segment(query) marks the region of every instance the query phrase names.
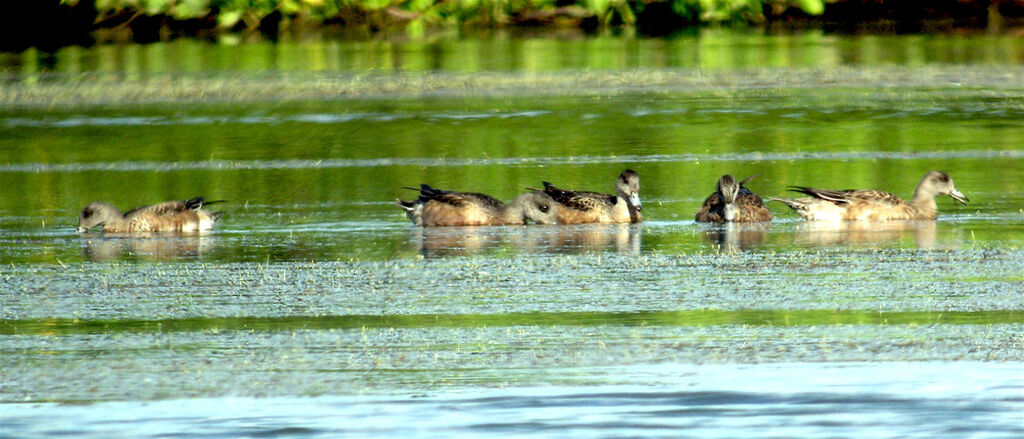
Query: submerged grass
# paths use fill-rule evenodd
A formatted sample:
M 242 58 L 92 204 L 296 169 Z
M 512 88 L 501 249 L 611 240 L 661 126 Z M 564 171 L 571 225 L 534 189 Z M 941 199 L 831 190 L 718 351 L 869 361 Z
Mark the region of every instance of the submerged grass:
M 957 96 L 996 99 L 1019 97 L 1024 83 L 1024 67 L 1015 65 L 980 68 L 949 65 L 931 65 L 913 69 L 901 67 L 851 67 L 713 70 L 703 69 L 661 69 L 552 72 L 478 72 L 467 74 L 435 72 L 285 73 L 220 74 L 214 77 L 184 74 L 157 74 L 134 80 L 108 74 L 86 74 L 26 82 L 0 81 L 0 107 L 7 109 L 50 108 L 73 109 L 77 107 L 174 103 L 214 103 L 392 98 L 537 96 L 587 96 L 631 93 L 686 92 L 709 97 L 748 96 L 781 97 L 806 94 L 806 87 L 821 88 L 814 95 L 818 104 L 834 103 L 837 97 L 858 102 L 898 101 L 914 95 L 924 95 L 925 101 L 911 100 L 934 105 L 937 98 L 948 102 Z M 957 78 L 958 91 L 936 87 L 936 82 L 949 86 L 950 78 Z
M 735 325 L 772 326 L 885 325 L 977 324 L 1024 324 L 1024 311 L 1016 310 L 982 311 L 927 311 L 917 312 L 799 310 L 696 310 L 690 311 L 616 312 L 516 312 L 497 314 L 350 315 L 330 316 L 182 318 L 153 320 L 111 319 L 0 319 L 0 335 L 41 335 L 58 336 L 76 334 L 114 334 L 155 332 L 327 330 L 369 328 L 463 328 L 537 326 L 706 326 Z
M 93 263 L 20 267 L 7 278 L 15 293 L 0 296 L 0 334 L 179 332 L 222 329 L 262 331 L 375 327 L 436 327 L 650 325 L 679 326 L 752 325 L 782 326 L 872 324 L 981 324 L 1022 323 L 1020 284 L 1009 272 L 1019 269 L 1020 252 L 890 250 L 836 250 L 815 252 L 666 255 L 654 253 L 638 255 L 607 254 L 557 255 L 516 254 L 500 257 L 456 257 L 436 259 L 402 259 L 385 261 L 247 264 L 243 263 Z M 961 269 L 971 263 L 970 273 Z

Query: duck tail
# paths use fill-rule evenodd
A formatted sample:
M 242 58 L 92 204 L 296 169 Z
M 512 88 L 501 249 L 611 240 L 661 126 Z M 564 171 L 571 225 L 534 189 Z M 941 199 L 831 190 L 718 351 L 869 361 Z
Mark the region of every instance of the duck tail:
M 396 198 L 395 203 L 397 206 L 408 212 L 412 212 L 414 209 L 417 202 L 415 201 L 407 201 L 400 199 Z
M 787 205 L 789 207 L 794 210 L 802 210 L 803 205 L 799 203 L 792 199 L 773 197 L 766 197 L 767 202 L 773 201 L 780 202 Z
M 213 204 L 226 202 L 228 200 L 207 200 L 203 197 L 197 197 L 183 201 L 183 204 L 189 209 L 194 210 L 198 210 L 205 206 Z

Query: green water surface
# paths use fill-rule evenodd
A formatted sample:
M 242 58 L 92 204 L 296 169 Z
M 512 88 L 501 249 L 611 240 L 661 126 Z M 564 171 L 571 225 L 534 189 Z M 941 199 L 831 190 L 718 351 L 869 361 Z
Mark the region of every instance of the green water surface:
M 608 376 L 601 367 L 675 363 L 958 361 L 1024 361 L 1024 49 L 1013 36 L 840 36 L 815 33 L 773 36 L 711 30 L 666 40 L 605 36 L 577 39 L 505 38 L 399 42 L 292 41 L 235 45 L 189 41 L 0 55 L 0 96 L 0 307 L 0 402 L 140 400 L 229 395 L 276 396 L 424 391 L 546 384 L 630 383 L 630 375 Z M 697 225 L 692 216 L 723 173 L 755 178 L 747 186 L 763 196 L 785 195 L 789 185 L 885 189 L 907 198 L 925 171 L 946 170 L 971 203 L 962 206 L 942 197 L 937 221 L 842 227 L 806 225 L 779 203 L 770 205 L 777 219 L 769 225 L 729 227 Z M 417 229 L 392 202 L 415 195 L 402 187 L 427 183 L 440 188 L 487 193 L 506 200 L 546 180 L 565 187 L 611 192 L 618 173 L 627 167 L 640 173 L 645 223 L 619 226 L 549 226 Z M 225 202 L 209 207 L 226 212 L 214 233 L 204 236 L 129 238 L 75 233 L 78 211 L 90 201 L 104 200 L 124 208 L 199 195 Z

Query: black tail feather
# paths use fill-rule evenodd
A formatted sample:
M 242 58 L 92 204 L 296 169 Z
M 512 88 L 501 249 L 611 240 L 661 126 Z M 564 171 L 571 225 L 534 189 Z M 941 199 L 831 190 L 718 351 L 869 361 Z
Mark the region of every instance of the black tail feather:
M 760 173 L 755 174 L 751 175 L 739 182 L 739 184 L 741 187 L 747 183 L 760 175 Z
M 226 202 L 228 200 L 212 200 L 208 201 L 203 197 L 196 197 L 191 199 L 183 201 L 187 209 L 197 210 L 205 206 L 218 203 Z
M 788 186 L 788 190 L 805 194 L 813 197 L 817 197 L 815 190 L 813 188 L 800 186 Z

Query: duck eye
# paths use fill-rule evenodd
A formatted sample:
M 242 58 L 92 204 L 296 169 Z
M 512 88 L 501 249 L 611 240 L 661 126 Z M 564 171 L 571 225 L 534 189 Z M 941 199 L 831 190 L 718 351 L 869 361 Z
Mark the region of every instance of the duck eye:
M 549 210 L 549 206 L 546 204 L 541 204 L 543 205 L 539 205 L 539 210 L 543 213 L 547 213 Z
M 92 214 L 93 213 L 91 209 L 85 208 L 87 209 L 83 209 L 81 216 L 84 218 L 89 218 Z

